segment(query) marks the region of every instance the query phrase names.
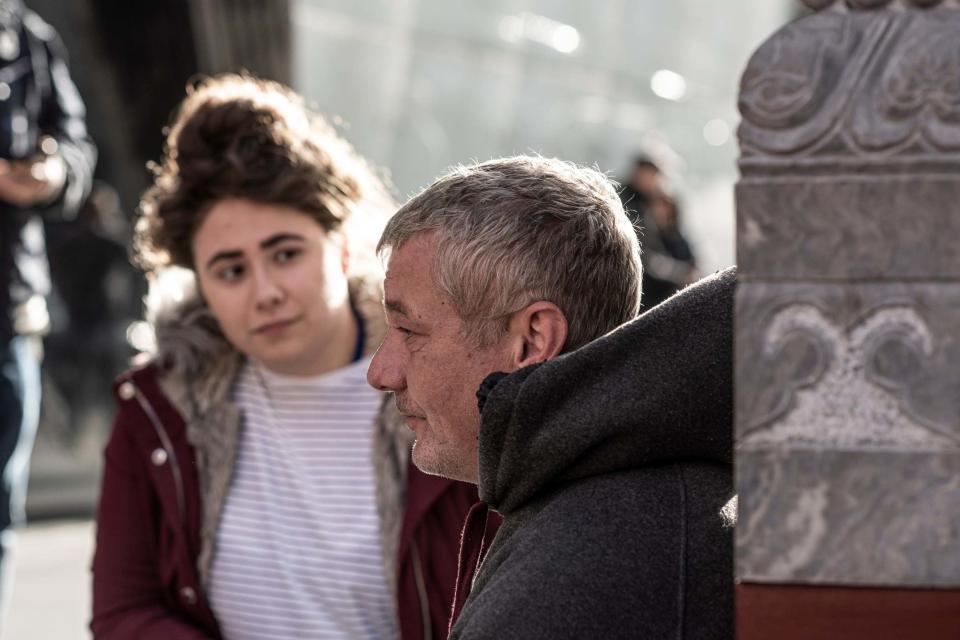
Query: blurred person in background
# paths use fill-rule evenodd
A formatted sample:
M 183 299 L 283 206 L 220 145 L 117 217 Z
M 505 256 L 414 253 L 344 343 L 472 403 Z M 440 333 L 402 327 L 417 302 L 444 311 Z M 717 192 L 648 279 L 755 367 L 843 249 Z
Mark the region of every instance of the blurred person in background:
M 75 220 L 68 224 L 47 226 L 47 242 L 53 291 L 50 302 L 52 325 L 51 332 L 45 337 L 45 411 L 49 410 L 46 400 L 56 393 L 61 395 L 68 410 L 68 420 L 57 421 L 46 412 L 44 422 L 47 437 L 54 436 L 66 447 L 96 447 L 91 455 L 98 455 L 113 415 L 113 397 L 109 392 L 111 381 L 128 366 L 134 352 L 126 339 L 128 328 L 143 316 L 142 302 L 146 289 L 144 280 L 129 260 L 130 228 L 122 209 L 117 191 L 107 183 L 95 179 L 90 195 Z
M 621 196 L 624 206 L 641 240 L 643 268 L 642 300 L 644 310 L 655 306 L 700 277 L 692 249 L 681 230 L 680 213 L 676 200 L 668 194 L 663 174 L 658 165 L 645 156 L 640 156 L 634 162 L 630 177 L 622 188 Z
M 44 239 L 42 216 L 74 217 L 89 191 L 97 152 L 86 131 L 84 105 L 70 77 L 63 45 L 53 28 L 17 0 L 0 0 L 0 279 L 0 470 L 0 623 L 10 592 L 12 573 L 8 557 L 13 525 L 23 522 L 30 454 L 39 420 L 41 383 L 42 335 L 47 331 L 49 322 L 45 299 L 51 288 Z
M 106 450 L 93 571 L 93 631 L 96 638 L 179 639 L 206 638 L 442 638 L 451 606 L 461 525 L 477 494 L 473 486 L 425 475 L 408 462 L 412 437 L 385 396 L 364 384 L 369 359 L 384 334 L 381 280 L 372 245 L 393 206 L 383 186 L 350 146 L 285 86 L 244 76 L 228 75 L 208 79 L 189 91 L 171 126 L 153 187 L 143 196 L 135 241 L 136 256 L 151 276 L 156 353 L 148 363 L 121 376 L 116 387 L 119 409 Z M 163 286 L 175 273 L 176 266 L 196 290 L 172 288 L 168 300 Z

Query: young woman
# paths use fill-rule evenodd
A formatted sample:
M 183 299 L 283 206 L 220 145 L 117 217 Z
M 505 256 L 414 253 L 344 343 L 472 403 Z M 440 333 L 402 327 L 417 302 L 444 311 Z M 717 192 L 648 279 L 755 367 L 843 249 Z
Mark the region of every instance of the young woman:
M 153 315 L 157 352 L 147 364 L 122 376 L 117 384 L 118 414 L 106 449 L 95 558 L 92 630 L 97 638 L 402 638 L 445 637 L 455 578 L 460 526 L 476 495 L 474 487 L 423 475 L 409 464 L 410 435 L 380 393 L 365 385 L 365 371 L 384 329 L 379 280 L 362 274 L 362 236 L 377 235 L 391 204 L 382 186 L 346 143 L 285 86 L 230 74 L 206 81 L 189 92 L 172 124 L 154 185 L 143 197 L 135 244 L 137 258 L 158 286 L 171 266 L 186 269 L 195 290 L 158 299 Z

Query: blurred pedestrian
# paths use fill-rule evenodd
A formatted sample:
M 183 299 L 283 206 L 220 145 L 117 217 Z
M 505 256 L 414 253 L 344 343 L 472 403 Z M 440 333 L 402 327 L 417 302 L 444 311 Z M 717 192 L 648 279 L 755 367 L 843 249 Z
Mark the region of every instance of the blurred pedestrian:
M 636 228 L 641 244 L 641 257 L 644 269 L 642 288 L 642 308 L 646 310 L 658 304 L 700 277 L 692 248 L 682 232 L 679 209 L 675 199 L 669 195 L 663 174 L 658 165 L 645 156 L 640 156 L 635 161 L 629 178 L 621 189 L 621 197 L 625 210 Z
M 161 284 L 172 267 L 185 268 L 197 290 L 158 296 L 153 314 L 157 352 L 149 363 L 122 376 L 116 389 L 119 410 L 106 451 L 94 566 L 92 630 L 97 638 L 177 639 L 200 638 L 445 638 L 462 521 L 476 497 L 475 487 L 423 474 L 408 464 L 411 435 L 384 396 L 364 384 L 369 359 L 384 333 L 381 277 L 365 269 L 364 237 L 374 240 L 392 205 L 383 187 L 347 143 L 285 86 L 242 76 L 228 75 L 206 80 L 188 92 L 172 124 L 153 187 L 143 197 L 136 233 L 136 257 Z
M 114 401 L 110 389 L 112 380 L 127 367 L 134 352 L 127 340 L 128 328 L 143 316 L 142 300 L 146 291 L 144 280 L 131 263 L 129 257 L 130 230 L 115 189 L 101 181 L 94 181 L 93 188 L 76 220 L 68 224 L 47 225 L 47 245 L 54 293 L 51 306 L 52 329 L 45 339 L 45 380 L 47 392 L 52 389 L 62 395 L 69 409 L 65 423 L 58 426 L 53 420 L 44 419 L 45 436 L 57 435 L 63 445 L 71 448 L 81 446 L 87 437 L 95 437 L 98 451 L 113 416 Z M 59 433 L 50 433 L 57 426 L 61 427 Z
M 0 279 L 0 471 L 0 623 L 10 591 L 12 575 L 9 559 L 12 526 L 23 522 L 30 454 L 39 420 L 42 347 L 41 337 L 50 324 L 45 299 L 51 286 L 45 249 L 42 215 L 73 218 L 90 188 L 96 153 L 86 129 L 84 105 L 69 75 L 65 49 L 54 29 L 17 0 L 0 0 Z

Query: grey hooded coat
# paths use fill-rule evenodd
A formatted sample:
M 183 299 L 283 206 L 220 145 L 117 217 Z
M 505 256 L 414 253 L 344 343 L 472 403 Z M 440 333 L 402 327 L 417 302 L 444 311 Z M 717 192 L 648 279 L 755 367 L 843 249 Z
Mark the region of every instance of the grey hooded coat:
M 477 571 L 470 594 L 452 629 L 451 639 L 559 639 L 568 638 L 717 639 L 733 637 L 733 567 L 732 528 L 736 517 L 732 475 L 732 325 L 735 272 L 732 268 L 704 280 L 610 334 L 560 358 L 506 375 L 490 376 L 481 390 L 482 420 L 479 439 L 480 497 L 505 520 Z

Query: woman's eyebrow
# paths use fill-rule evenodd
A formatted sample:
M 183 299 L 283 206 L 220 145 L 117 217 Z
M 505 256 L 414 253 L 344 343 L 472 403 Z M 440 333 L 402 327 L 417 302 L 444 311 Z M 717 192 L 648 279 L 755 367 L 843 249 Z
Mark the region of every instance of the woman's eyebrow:
M 230 260 L 242 257 L 243 256 L 243 252 L 239 250 L 225 250 L 216 253 L 206 262 L 205 269 L 210 269 L 216 262 L 224 260 Z
M 299 234 L 287 232 L 283 232 L 272 235 L 262 241 L 259 245 L 261 249 L 269 249 L 277 245 L 286 241 L 296 241 L 305 242 L 305 237 Z M 233 250 L 225 250 L 217 252 L 206 262 L 205 267 L 207 269 L 211 268 L 217 261 L 235 259 L 243 256 L 243 252 L 238 249 Z
M 260 242 L 259 246 L 263 249 L 268 249 L 278 244 L 288 240 L 305 241 L 305 237 L 299 234 L 287 232 L 282 232 L 273 235 Z

